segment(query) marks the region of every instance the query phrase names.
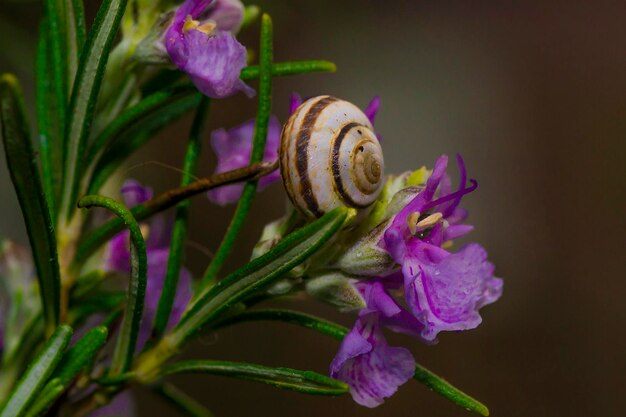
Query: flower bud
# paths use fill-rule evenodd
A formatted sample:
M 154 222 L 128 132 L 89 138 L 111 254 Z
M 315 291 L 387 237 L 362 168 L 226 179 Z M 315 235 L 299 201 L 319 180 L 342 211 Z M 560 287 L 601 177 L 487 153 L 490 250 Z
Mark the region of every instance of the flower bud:
M 394 270 L 396 265 L 390 255 L 378 245 L 390 221 L 387 220 L 375 228 L 344 251 L 333 264 L 333 266 L 349 274 L 365 276 L 377 276 L 386 275 Z
M 307 292 L 311 295 L 338 308 L 342 311 L 360 310 L 366 306 L 365 301 L 359 291 L 353 284 L 356 280 L 345 275 L 339 272 L 332 272 L 316 276 L 306 281 L 305 287 Z

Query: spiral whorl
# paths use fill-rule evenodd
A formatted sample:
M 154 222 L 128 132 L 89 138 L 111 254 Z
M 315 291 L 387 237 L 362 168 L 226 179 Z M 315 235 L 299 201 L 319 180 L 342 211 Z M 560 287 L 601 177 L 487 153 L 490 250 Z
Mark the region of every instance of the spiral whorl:
M 279 152 L 281 173 L 285 188 L 293 205 L 307 217 L 318 217 L 330 210 L 341 205 L 357 208 L 365 208 L 372 204 L 380 193 L 384 176 L 384 162 L 381 148 L 368 118 L 360 109 L 351 103 L 328 96 L 321 96 L 307 100 L 292 114 L 283 128 Z

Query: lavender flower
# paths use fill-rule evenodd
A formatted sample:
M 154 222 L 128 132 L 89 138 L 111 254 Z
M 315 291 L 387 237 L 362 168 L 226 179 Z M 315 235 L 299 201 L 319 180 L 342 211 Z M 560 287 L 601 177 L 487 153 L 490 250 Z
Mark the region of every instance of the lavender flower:
M 142 229 L 147 236 L 146 241 L 147 259 L 148 257 L 147 283 L 143 318 L 137 342 L 137 350 L 141 349 L 150 336 L 152 326 L 156 313 L 161 292 L 165 279 L 169 254 L 169 228 L 162 216 L 156 216 L 147 224 L 142 225 Z M 118 234 L 109 242 L 103 268 L 106 270 L 124 273 L 129 273 L 129 233 L 125 231 Z M 183 268 L 180 275 L 174 304 L 169 322 L 169 328 L 173 327 L 180 319 L 185 308 L 192 296 L 191 281 L 191 275 L 187 269 Z M 127 180 L 121 190 L 126 206 L 131 207 L 144 202 L 152 198 L 152 191 L 133 180 Z
M 451 193 L 448 179 L 445 173 L 448 157 L 442 156 L 437 160 L 434 169 L 423 190 L 397 214 L 385 232 L 382 245 L 402 268 L 406 303 L 413 314 L 423 325 L 422 338 L 434 341 L 439 331 L 474 329 L 481 321 L 478 311 L 483 306 L 494 302 L 500 297 L 502 290 L 502 280 L 493 276 L 494 266 L 487 261 L 486 251 L 478 244 L 469 244 L 456 253 L 451 253 L 441 247 L 447 242 L 464 235 L 472 230 L 471 226 L 459 224 L 466 216 L 466 212 L 458 207 L 462 196 L 474 190 L 477 184 L 465 189 L 466 170 L 463 161 L 459 157 L 459 165 L 461 173 L 461 183 L 458 191 Z M 434 199 L 436 190 L 441 184 L 441 191 L 438 199 Z
M 246 66 L 246 48 L 238 42 L 230 31 L 234 31 L 239 28 L 243 14 L 235 1 L 220 0 L 214 3 L 210 0 L 186 0 L 177 10 L 165 35 L 164 41 L 166 50 L 172 62 L 180 69 L 188 74 L 195 85 L 204 94 L 213 98 L 224 98 L 241 91 L 250 96 L 254 95 L 254 90 L 241 81 L 239 77 L 241 70 Z M 208 14 L 203 21 L 195 20 Z
M 360 311 L 358 319 L 350 332 L 344 339 L 337 354 L 330 366 L 330 375 L 347 383 L 350 387 L 350 392 L 355 402 L 368 407 L 376 407 L 395 392 L 397 388 L 413 376 L 415 369 L 415 362 L 410 352 L 406 348 L 389 346 L 382 332 L 382 325 L 386 323 L 399 330 L 405 328 L 410 332 L 413 325 L 419 326 L 409 314 L 399 306 L 395 300 L 386 292 L 380 282 L 359 284 L 359 288 L 368 306 Z
M 214 130 L 211 134 L 211 145 L 218 159 L 215 174 L 243 167 L 249 164 L 252 150 L 252 146 L 255 124 L 255 118 L 227 131 L 223 129 Z M 281 125 L 276 116 L 271 116 L 268 131 L 263 161 L 272 163 L 278 159 L 278 147 L 281 130 Z M 212 202 L 223 206 L 238 201 L 243 189 L 243 184 L 235 184 L 217 188 L 206 193 Z M 259 179 L 259 192 L 280 179 L 280 174 L 277 170 Z

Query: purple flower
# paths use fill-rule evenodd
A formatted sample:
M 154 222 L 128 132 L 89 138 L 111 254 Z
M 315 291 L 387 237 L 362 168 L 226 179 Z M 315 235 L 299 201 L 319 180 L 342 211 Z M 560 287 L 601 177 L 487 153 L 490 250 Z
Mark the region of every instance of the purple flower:
M 211 145 L 218 159 L 215 174 L 247 166 L 250 161 L 255 124 L 255 118 L 244 123 L 227 131 L 223 129 L 214 130 L 211 134 Z M 281 130 L 281 125 L 277 118 L 273 116 L 269 120 L 268 132 L 263 161 L 272 163 L 278 159 L 278 147 Z M 225 205 L 238 201 L 243 189 L 243 184 L 235 184 L 217 188 L 207 193 L 209 199 L 216 204 Z M 280 179 L 280 174 L 277 170 L 259 179 L 259 191 Z
M 209 18 L 216 23 L 218 29 L 236 34 L 239 30 L 243 21 L 244 13 L 244 6 L 240 0 L 216 0 L 208 7 L 208 12 Z
M 466 212 L 458 207 L 461 197 L 477 188 L 475 180 L 470 188 L 465 188 L 466 172 L 462 158 L 458 158 L 461 175 L 459 190 L 451 193 L 449 179 L 445 174 L 448 157 L 442 156 L 437 161 L 424 189 L 397 214 L 385 232 L 381 244 L 402 268 L 405 296 L 408 307 L 424 327 L 420 335 L 425 339 L 433 342 L 440 331 L 474 329 L 481 321 L 478 309 L 497 300 L 502 293 L 502 280 L 493 276 L 494 267 L 487 259 L 486 251 L 478 244 L 469 244 L 456 253 L 451 253 L 441 247 L 452 239 L 462 236 L 472 230 L 471 226 L 459 224 L 466 216 Z M 440 191 L 438 199 L 434 198 L 438 187 Z
M 137 350 L 141 349 L 150 336 L 153 322 L 155 318 L 161 291 L 165 280 L 169 255 L 169 245 L 170 237 L 169 228 L 162 216 L 155 216 L 149 223 L 141 226 L 146 238 L 146 246 L 148 262 L 146 296 L 143 317 L 137 343 Z M 130 272 L 129 231 L 124 231 L 112 238 L 108 246 L 103 268 L 108 271 L 126 273 Z M 173 327 L 180 319 L 185 308 L 192 296 L 191 281 L 191 274 L 184 267 L 180 274 L 176 296 L 168 324 L 169 328 Z M 126 206 L 131 207 L 140 204 L 152 198 L 152 190 L 133 180 L 127 180 L 121 190 Z
M 241 21 L 237 14 L 235 2 L 223 0 L 213 3 L 209 0 L 186 0 L 177 10 L 164 38 L 165 48 L 172 62 L 180 69 L 188 74 L 195 85 L 204 94 L 213 98 L 224 98 L 241 91 L 250 96 L 254 95 L 254 90 L 241 81 L 239 77 L 241 71 L 246 65 L 246 48 L 238 42 L 230 31 L 237 29 Z M 207 18 L 201 22 L 196 19 L 204 16 L 208 14 Z
M 364 111 L 365 114 L 373 125 L 375 124 L 375 119 L 378 112 L 380 108 L 381 102 L 380 98 L 379 96 L 375 96 L 370 102 Z
M 359 289 L 367 306 L 361 310 L 353 328 L 344 340 L 337 355 L 331 365 L 331 375 L 349 384 L 353 398 L 360 404 L 370 407 L 377 406 L 413 375 L 414 363 L 409 352 L 401 348 L 389 347 L 382 332 L 382 328 L 415 336 L 427 343 L 435 343 L 439 331 L 456 331 L 474 328 L 482 322 L 478 310 L 485 305 L 495 302 L 502 294 L 502 279 L 494 277 L 494 267 L 487 259 L 487 253 L 479 244 L 471 243 L 454 253 L 444 249 L 450 241 L 466 234 L 472 230 L 472 226 L 460 223 L 467 217 L 467 211 L 459 207 L 461 198 L 476 188 L 476 181 L 466 188 L 466 170 L 462 158 L 458 158 L 461 177 L 459 189 L 453 192 L 450 179 L 446 174 L 447 157 L 442 156 L 437 161 L 424 187 L 400 190 L 398 194 L 405 203 L 391 218 L 387 218 L 355 246 L 355 253 L 374 258 L 379 276 L 361 280 L 354 285 Z M 390 295 L 390 291 L 403 297 L 405 309 Z M 404 200 L 405 191 L 411 191 L 410 199 Z M 377 104 L 370 107 L 374 118 Z M 357 261 L 355 273 L 360 276 Z M 395 263 L 385 261 L 390 256 Z M 367 249 L 371 244 L 375 250 Z
M 413 325 L 418 325 L 410 315 L 396 303 L 379 282 L 369 284 L 361 284 L 360 289 L 368 306 L 361 310 L 354 326 L 342 342 L 339 351 L 330 366 L 330 375 L 347 383 L 350 387 L 350 393 L 356 402 L 367 407 L 377 407 L 388 397 L 395 393 L 398 387 L 410 379 L 415 371 L 415 362 L 410 352 L 405 348 L 389 346 L 382 332 L 382 325 L 386 324 L 398 331 L 411 331 Z

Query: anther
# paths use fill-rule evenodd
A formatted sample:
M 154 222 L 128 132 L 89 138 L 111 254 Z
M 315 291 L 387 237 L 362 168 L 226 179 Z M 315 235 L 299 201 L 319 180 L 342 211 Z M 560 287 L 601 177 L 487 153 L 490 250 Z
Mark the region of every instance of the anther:
M 191 16 L 187 16 L 183 26 L 183 32 L 187 33 L 186 32 L 193 29 L 197 29 L 200 25 L 199 21 L 192 19 L 192 17 Z
M 216 23 L 212 21 L 206 21 L 206 22 L 196 28 L 199 31 L 208 35 L 210 35 L 216 28 Z
M 443 218 L 443 214 L 439 212 L 435 212 L 437 213 L 432 214 L 420 221 L 416 224 L 416 230 L 423 230 L 431 227 L 435 225 L 440 222 Z
M 407 217 L 407 225 L 409 229 L 411 234 L 413 235 L 416 233 L 417 229 L 418 221 L 420 216 L 420 212 L 411 212 Z

